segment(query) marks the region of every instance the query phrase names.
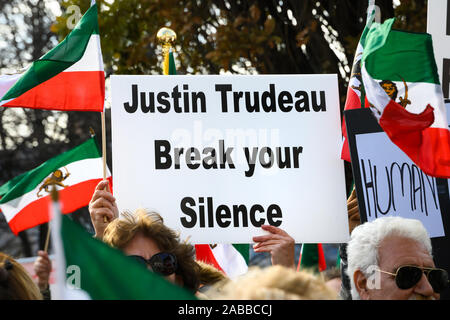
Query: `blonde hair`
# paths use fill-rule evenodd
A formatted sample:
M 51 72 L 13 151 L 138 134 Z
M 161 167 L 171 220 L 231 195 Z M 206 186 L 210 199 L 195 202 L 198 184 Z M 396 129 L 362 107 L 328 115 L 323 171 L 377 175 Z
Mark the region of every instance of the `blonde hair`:
M 11 257 L 4 253 L 0 252 L 0 300 L 42 300 L 42 296 L 39 289 L 23 266 Z
M 210 299 L 217 300 L 315 300 L 334 300 L 338 299 L 337 293 L 327 286 L 323 280 L 308 272 L 304 271 L 296 272 L 295 270 L 278 265 L 262 268 L 256 267 L 251 267 L 247 273 L 240 277 L 232 281 L 231 280 L 224 284 L 219 283 L 206 293 Z
M 120 218 L 114 220 L 106 227 L 103 238 L 103 241 L 111 246 L 122 250 L 137 234 L 141 234 L 155 241 L 159 249 L 165 252 L 173 253 L 177 257 L 178 267 L 176 274 L 182 277 L 184 287 L 194 292 L 198 289 L 199 283 L 199 279 L 198 275 L 199 267 L 195 260 L 195 250 L 193 246 L 187 243 L 180 242 L 179 236 L 176 232 L 165 225 L 162 217 L 157 212 L 150 212 L 144 209 L 137 209 L 134 213 L 124 212 Z
M 200 284 L 206 286 L 208 286 L 216 284 L 220 282 L 226 283 L 229 279 L 230 280 L 224 273 L 213 266 L 209 264 L 199 260 L 196 260 L 196 262 L 199 266 L 199 276 Z

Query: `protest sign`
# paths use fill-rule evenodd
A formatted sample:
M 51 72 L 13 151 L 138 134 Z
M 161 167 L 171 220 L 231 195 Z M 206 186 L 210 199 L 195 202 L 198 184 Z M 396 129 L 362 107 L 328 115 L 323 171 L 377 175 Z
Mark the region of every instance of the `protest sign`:
M 264 234 L 259 226 L 269 224 L 282 228 L 298 242 L 345 242 L 348 237 L 348 227 L 343 163 L 339 156 L 341 143 L 340 134 L 339 100 L 336 75 L 199 76 L 124 76 L 111 76 L 112 106 L 112 136 L 114 192 L 120 210 L 133 210 L 139 207 L 155 210 L 162 215 L 166 224 L 194 243 L 250 243 L 253 236 Z
M 448 200 L 448 192 L 443 192 L 445 185 L 444 180 L 431 177 L 425 174 L 394 144 L 390 140 L 366 108 L 353 113 L 345 112 L 346 118 L 348 113 L 352 119 L 347 121 L 351 128 L 347 128 L 347 132 L 352 134 L 352 141 L 351 150 L 353 171 L 357 193 L 361 219 L 363 222 L 370 221 L 383 216 L 401 216 L 405 218 L 412 218 L 420 220 L 424 225 L 432 238 L 445 236 L 444 224 L 442 214 Z
M 450 210 L 449 188 L 448 181 L 427 176 L 396 146 L 389 140 L 370 111 L 366 108 L 345 111 L 345 116 L 352 164 L 361 222 L 371 221 L 379 217 L 388 216 L 400 216 L 405 218 L 418 219 L 423 223 L 430 236 L 433 248 L 433 255 L 436 265 L 450 271 L 450 218 L 448 214 Z M 444 295 L 449 296 L 448 289 Z
M 427 32 L 432 35 L 434 53 L 441 83 L 444 97 L 449 99 L 450 79 L 450 54 L 449 50 L 450 44 L 450 0 L 441 0 L 439 1 L 428 1 L 427 8 Z

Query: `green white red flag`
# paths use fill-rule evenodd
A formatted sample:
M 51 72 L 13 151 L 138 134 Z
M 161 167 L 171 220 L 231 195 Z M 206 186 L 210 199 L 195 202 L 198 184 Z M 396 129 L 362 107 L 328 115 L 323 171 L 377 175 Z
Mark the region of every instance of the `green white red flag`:
M 391 140 L 395 144 L 427 175 L 440 178 L 450 178 L 450 137 L 444 100 L 434 57 L 431 35 L 424 33 L 415 33 L 392 30 L 393 19 L 389 19 L 382 24 L 374 23 L 367 34 L 364 50 L 361 61 L 363 81 L 367 99 L 374 115 L 383 129 Z
M 12 179 L 0 187 L 0 208 L 6 219 L 12 231 L 16 235 L 21 231 L 49 221 L 50 193 L 53 183 L 60 194 L 61 209 L 63 213 L 70 213 L 82 207 L 88 205 L 96 186 L 103 178 L 103 161 L 96 142 L 94 138 L 90 138 L 86 142 L 47 161 L 36 168 Z M 112 176 L 108 173 L 108 177 Z
M 327 266 L 322 244 L 306 243 L 301 245 L 302 246 L 298 264 L 297 271 L 301 269 L 309 269 L 320 272 L 326 270 Z
M 211 265 L 225 274 L 232 279 L 244 274 L 248 271 L 249 253 L 249 244 L 219 244 L 212 246 L 205 244 L 195 244 L 196 255 L 196 259 Z
M 63 41 L 50 51 L 34 62 L 23 73 L 0 76 L 0 106 L 7 107 L 17 107 L 52 110 L 75 111 L 103 111 L 105 95 L 105 77 L 102 58 L 97 13 L 97 6 L 94 1 L 91 6 L 83 16 L 76 26 Z
M 363 89 L 363 85 L 361 75 L 361 65 L 360 65 L 367 34 L 375 17 L 374 2 L 369 0 L 366 22 L 366 24 L 357 46 L 352 67 L 349 83 L 348 83 L 346 100 L 344 110 L 350 110 L 360 108 L 362 107 L 361 98 Z M 345 118 L 342 121 L 342 127 L 343 145 L 341 155 L 341 159 L 351 162 L 349 147 L 346 129 Z

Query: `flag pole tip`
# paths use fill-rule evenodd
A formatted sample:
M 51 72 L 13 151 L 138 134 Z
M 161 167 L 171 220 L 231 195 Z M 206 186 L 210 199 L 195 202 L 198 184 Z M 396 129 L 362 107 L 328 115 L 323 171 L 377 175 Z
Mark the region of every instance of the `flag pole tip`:
M 163 51 L 163 53 L 168 52 L 174 45 L 177 38 L 177 36 L 175 32 L 171 29 L 166 27 L 162 27 L 158 32 L 156 36 L 158 43 L 162 45 Z
M 158 42 L 159 42 L 164 45 L 164 44 L 168 44 L 173 45 L 177 38 L 177 36 L 175 32 L 171 29 L 166 27 L 161 27 L 157 33 L 157 37 L 156 35 Z

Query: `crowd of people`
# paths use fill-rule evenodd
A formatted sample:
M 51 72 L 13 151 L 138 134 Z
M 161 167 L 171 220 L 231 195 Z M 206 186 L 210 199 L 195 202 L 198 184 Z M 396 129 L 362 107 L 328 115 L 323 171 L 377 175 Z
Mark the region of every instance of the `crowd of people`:
M 253 238 L 255 252 L 270 252 L 272 265 L 266 268 L 250 267 L 248 272 L 235 279 L 228 278 L 223 272 L 204 262 L 196 260 L 194 246 L 181 240 L 176 232 L 165 225 L 162 217 L 157 213 L 139 209 L 134 212 L 123 212 L 120 216 L 116 202 L 105 179 L 97 185 L 89 205 L 90 214 L 96 237 L 112 247 L 119 249 L 127 256 L 146 266 L 150 272 L 155 272 L 169 281 L 190 291 L 200 299 L 289 300 L 334 300 L 340 299 L 365 300 L 440 299 L 440 293 L 449 286 L 448 271 L 435 267 L 430 238 L 423 224 L 418 220 L 395 217 L 382 217 L 370 222 L 360 223 L 355 192 L 347 199 L 351 237 L 349 242 L 340 246 L 341 269 L 331 269 L 318 274 L 310 270 L 297 270 L 294 261 L 295 240 L 281 228 L 268 225 L 261 226 L 268 234 Z M 34 266 L 37 282 L 33 281 L 29 274 L 18 262 L 8 255 L 0 254 L 0 299 L 51 299 L 49 280 L 52 265 L 47 252 L 39 251 Z

